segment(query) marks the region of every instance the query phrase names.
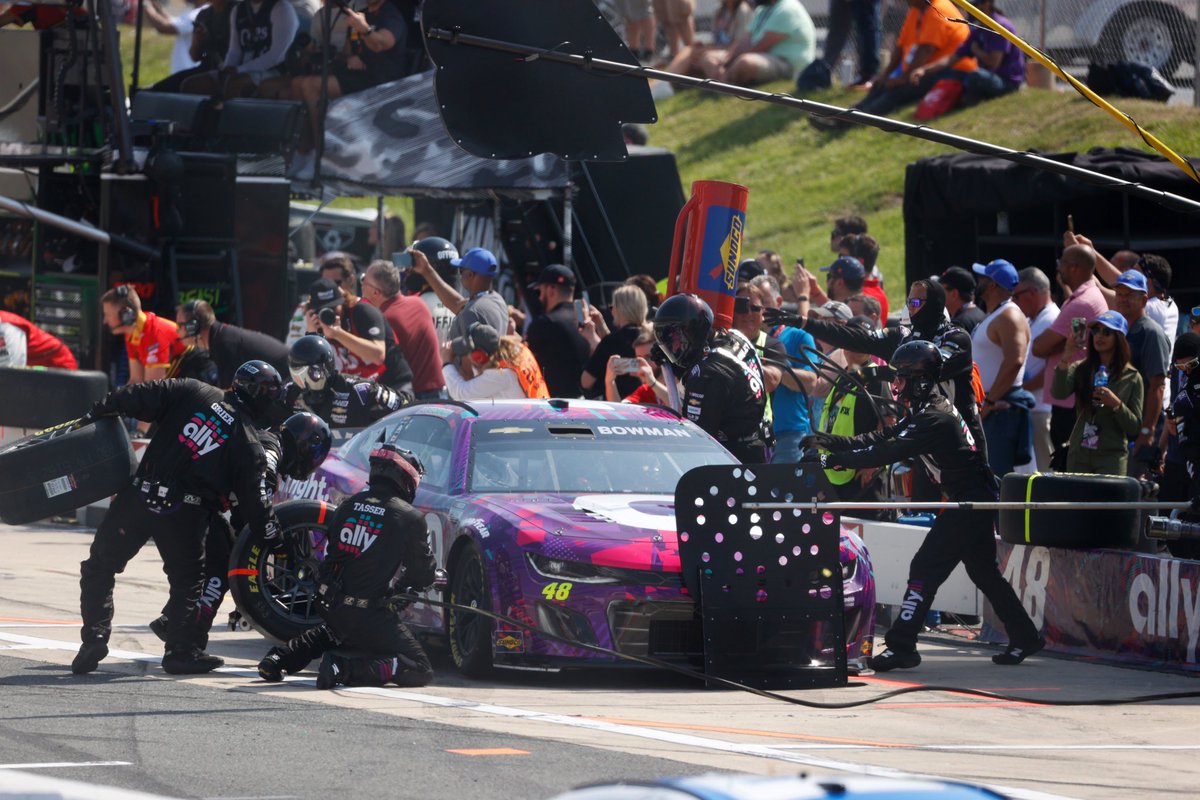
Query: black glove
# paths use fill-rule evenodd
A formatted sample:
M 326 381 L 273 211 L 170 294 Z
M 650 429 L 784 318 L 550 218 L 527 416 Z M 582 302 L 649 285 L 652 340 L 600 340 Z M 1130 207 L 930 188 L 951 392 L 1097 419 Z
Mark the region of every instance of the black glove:
M 768 307 L 764 309 L 764 321 L 771 326 L 783 325 L 788 327 L 803 328 L 806 323 L 806 319 L 796 314 L 784 311 L 781 309 Z
M 831 434 L 820 432 L 807 434 L 800 440 L 800 448 L 811 448 L 832 451 L 837 442 L 837 438 Z
M 824 454 L 820 453 L 816 449 L 808 448 L 803 450 L 802 449 L 797 463 L 820 463 Z

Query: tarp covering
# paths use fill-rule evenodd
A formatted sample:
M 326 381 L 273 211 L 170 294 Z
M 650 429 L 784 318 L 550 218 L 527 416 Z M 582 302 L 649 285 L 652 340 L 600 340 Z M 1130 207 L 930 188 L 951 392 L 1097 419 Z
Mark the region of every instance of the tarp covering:
M 559 192 L 569 184 L 567 163 L 554 156 L 544 155 L 518 160 L 487 160 L 470 155 L 457 146 L 446 131 L 438 113 L 431 72 L 423 73 L 334 100 L 326 117 L 325 153 L 320 167 L 325 192 L 337 195 L 413 195 L 470 198 L 496 194 L 509 197 L 546 197 Z

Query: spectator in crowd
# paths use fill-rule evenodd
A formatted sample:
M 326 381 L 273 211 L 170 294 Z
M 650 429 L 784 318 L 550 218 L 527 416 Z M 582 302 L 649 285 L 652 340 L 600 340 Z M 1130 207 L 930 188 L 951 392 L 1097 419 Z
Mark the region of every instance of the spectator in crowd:
M 22 316 L 8 311 L 0 310 L 0 367 L 46 367 L 73 370 L 78 369 L 78 363 L 74 355 L 61 340 L 38 327 Z
M 613 330 L 603 338 L 592 352 L 580 377 L 580 385 L 586 397 L 599 397 L 611 357 L 635 358 L 634 343 L 643 333 L 646 326 L 647 311 L 645 293 L 637 286 L 625 284 L 617 288 L 612 295 L 612 306 Z M 641 382 L 637 374 L 622 374 L 617 377 L 617 389 L 622 398 L 637 389 Z
M 955 52 L 934 60 L 920 69 L 930 80 L 950 79 L 962 83 L 962 95 L 956 105 L 963 108 L 1018 90 L 1025 81 L 1025 56 L 1017 46 L 998 34 L 979 25 L 972 25 L 967 39 Z M 977 7 L 986 13 L 1007 30 L 1015 34 L 1015 27 L 992 0 L 981 0 Z M 978 65 L 973 69 L 965 69 L 970 65 L 959 60 L 973 57 Z M 950 69 L 957 61 L 960 68 Z
M 427 306 L 419 298 L 401 295 L 402 280 L 400 270 L 389 260 L 376 260 L 370 264 L 361 282 L 363 299 L 380 310 L 395 337 L 397 346 L 412 370 L 414 399 L 430 400 L 446 397 L 445 384 L 440 367 L 439 344 L 432 316 Z
M 695 25 L 693 17 L 695 8 L 694 0 L 653 0 L 654 17 L 661 27 L 667 43 L 669 59 L 674 59 L 682 49 L 694 45 L 695 35 Z
M 853 108 L 870 114 L 884 116 L 902 106 L 921 99 L 939 78 L 938 74 L 928 71 L 930 63 L 939 63 L 948 56 L 953 56 L 969 35 L 969 26 L 956 22 L 962 15 L 950 0 L 908 0 L 908 12 L 887 63 L 874 80 L 867 97 Z M 815 127 L 831 130 L 846 128 L 850 123 L 828 117 L 810 116 L 809 120 Z M 956 69 L 964 60 L 960 57 L 952 60 L 946 65 Z
M 125 349 L 129 362 L 129 383 L 132 384 L 164 378 L 176 349 L 179 349 L 177 328 L 174 322 L 142 309 L 140 297 L 133 286 L 125 284 L 109 290 L 101 297 L 103 321 L 113 334 L 124 336 Z
M 832 68 L 837 65 L 850 33 L 852 23 L 855 30 L 855 37 L 858 47 L 857 76 L 849 83 L 849 88 L 870 90 L 871 81 L 879 69 L 880 63 L 879 55 L 882 35 L 881 5 L 879 0 L 836 0 L 829 5 L 829 16 L 823 59 Z
M 348 7 L 342 9 L 350 30 L 343 52 L 344 58 L 333 65 L 324 87 L 328 101 L 398 79 L 407 74 L 407 24 L 404 16 L 396 4 L 387 0 L 368 0 L 365 10 L 360 12 Z M 323 79 L 321 75 L 297 76 L 292 83 L 293 95 L 303 101 L 308 109 L 309 129 L 302 131 L 296 157 L 292 164 L 292 174 L 299 178 L 311 176 L 313 165 L 312 151 L 323 132 L 324 122 L 321 105 Z
M 811 401 L 818 379 L 812 365 L 813 357 L 809 351 L 818 347 L 811 335 L 799 328 L 777 325 L 766 329 L 766 333 L 778 340 L 785 353 L 780 381 L 771 398 L 772 424 L 776 441 L 772 463 L 795 463 L 799 457 L 799 440 L 812 430 L 813 412 Z M 778 285 L 770 275 L 763 275 L 751 281 L 751 288 L 759 291 L 764 307 L 770 309 L 781 309 L 783 301 Z M 801 305 L 807 310 L 808 304 L 805 300 Z
M 207 351 L 218 371 L 216 386 L 220 388 L 228 388 L 237 369 L 249 360 L 260 360 L 269 363 L 284 375 L 288 367 L 288 348 L 284 343 L 266 334 L 217 321 L 215 313 L 210 304 L 203 300 L 191 300 L 176 308 L 176 322 L 180 342 L 184 345 Z
M 1142 420 L 1143 383 L 1141 377 L 1129 362 L 1130 352 L 1126 335 L 1129 323 L 1117 311 L 1105 311 L 1098 315 L 1088 329 L 1091 334 L 1087 344 L 1085 361 L 1076 360 L 1077 351 L 1081 350 L 1078 336 L 1069 337 L 1055 366 L 1051 389 L 1054 397 L 1061 400 L 1075 396 L 1076 418 L 1066 458 L 1066 472 L 1123 475 L 1127 474 L 1128 440 L 1136 435 Z M 1109 375 L 1107 386 L 1095 386 L 1095 376 L 1102 365 Z
M 1170 339 L 1174 339 L 1179 332 L 1179 309 L 1169 294 L 1172 277 L 1172 269 L 1169 261 L 1160 255 L 1150 254 L 1141 255 L 1129 250 L 1119 250 L 1109 260 L 1097 252 L 1096 259 L 1096 277 L 1110 308 L 1115 307 L 1115 289 L 1110 289 L 1122 273 L 1132 268 L 1146 275 L 1149 300 L 1146 305 L 1146 314 L 1160 326 Z M 1080 244 L 1095 248 L 1091 240 L 1085 236 L 1067 230 L 1063 235 L 1064 247 Z
M 857 294 L 847 298 L 846 303 L 855 317 L 860 316 L 866 317 L 869 321 L 873 330 L 877 330 L 883 327 L 886 318 L 883 314 L 881 305 L 877 297 L 867 294 Z
M 823 290 L 814 275 L 798 264 L 795 271 L 795 278 L 808 288 L 806 294 L 813 307 L 822 307 L 831 300 L 842 301 L 856 294 L 863 293 L 864 282 L 866 271 L 861 262 L 854 257 L 842 255 L 831 264 L 819 269 L 823 272 L 827 272 L 826 286 Z M 844 319 L 850 318 L 848 313 Z
M 174 37 L 170 60 L 170 76 L 151 87 L 152 91 L 177 91 L 182 75 L 187 78 L 199 65 L 200 59 L 193 55 L 193 34 L 199 16 L 206 5 L 195 0 L 187 0 L 188 10 L 181 14 L 173 16 L 165 11 L 157 0 L 149 0 L 141 4 L 145 21 L 160 34 Z
M 233 5 L 230 20 L 231 28 L 229 48 L 219 69 L 192 75 L 181 82 L 180 89 L 186 93 L 207 95 L 221 100 L 254 95 L 260 85 L 267 79 L 279 77 L 288 51 L 299 30 L 299 20 L 293 6 L 285 0 L 247 0 Z
M 722 0 L 712 20 L 712 46 L 716 48 L 728 48 L 738 41 L 746 33 L 753 14 L 753 7 L 745 0 Z M 704 46 L 702 42 L 693 42 L 693 47 Z
M 265 79 L 260 84 L 255 95 L 268 99 L 297 100 L 298 96 L 293 89 L 293 82 L 298 76 L 321 74 L 324 59 L 328 58 L 331 66 L 338 60 L 345 49 L 351 30 L 349 20 L 345 12 L 352 3 L 339 3 L 334 0 L 321 0 L 320 6 L 310 20 L 307 34 L 301 32 L 278 76 Z
M 976 281 L 972 273 L 959 266 L 950 266 L 938 278 L 946 293 L 946 310 L 950 314 L 951 322 L 971 333 L 987 314 L 975 304 Z
M 764 408 L 764 422 L 771 435 L 765 440 L 770 452 L 774 445 L 774 414 L 772 394 L 780 386 L 784 373 L 783 366 L 788 364 L 788 356 L 780 341 L 764 329 L 764 312 L 767 307 L 776 307 L 773 299 L 768 299 L 763 289 L 739 280 L 732 322 L 733 329 L 743 335 L 753 346 L 762 371 L 764 385 L 767 395 Z M 752 281 L 766 276 L 758 274 Z
M 411 368 L 397 344 L 391 329 L 378 309 L 363 301 L 353 292 L 326 279 L 313 282 L 306 316 L 307 332 L 321 334 L 334 348 L 337 372 L 366 379 L 373 379 L 396 391 L 411 395 L 413 377 Z
M 1146 314 L 1148 291 L 1146 276 L 1137 270 L 1130 269 L 1120 275 L 1115 284 L 1115 309 L 1128 323 L 1126 336 L 1130 352 L 1129 363 L 1140 374 L 1145 392 L 1143 400 L 1141 425 L 1133 442 L 1129 471 L 1130 476 L 1141 478 L 1157 468 L 1160 453 L 1156 451 L 1161 414 L 1164 407 L 1164 389 L 1170 361 L 1172 343 L 1161 327 Z
M 972 270 L 978 275 L 978 292 L 989 312 L 972 332 L 972 352 L 985 393 L 980 413 L 987 442 L 989 466 L 996 475 L 1003 477 L 1017 465 L 1026 463 L 1032 455 L 1030 415 L 1036 400 L 1023 386 L 1026 355 L 1030 340 L 1030 327 L 1024 315 L 1010 299 L 1019 282 L 1017 270 L 1008 260 L 996 259 L 986 265 L 975 263 Z
M 550 398 L 539 364 L 518 337 L 502 335 L 487 323 L 475 322 L 464 336 L 453 340 L 442 347 L 443 375 L 450 397 L 459 401 L 495 399 Z
M 498 262 L 491 252 L 481 247 L 472 248 L 460 258 L 451 258 L 450 265 L 458 270 L 458 279 L 467 297 L 463 296 L 433 265 L 422 248 L 414 247 L 409 250 L 413 257 L 412 271 L 419 275 L 434 291 L 443 304 L 456 315 L 449 329 L 449 338 L 458 338 L 464 335 L 474 322 L 484 322 L 497 331 L 508 331 L 508 304 L 494 288 L 494 281 L 499 272 Z M 445 247 L 437 252 L 439 266 L 444 261 Z
M 342 251 L 332 251 L 325 254 L 317 260 L 317 278 L 331 281 L 340 288 L 344 287 L 352 291 L 355 284 L 355 268 L 354 257 Z M 306 319 L 306 315 L 309 308 L 309 298 L 306 294 L 301 299 L 293 313 L 284 342 L 289 347 L 298 339 L 308 333 Z
M 880 302 L 883 317 L 886 318 L 889 312 L 889 306 L 887 298 L 882 286 L 882 275 L 877 265 L 880 247 L 878 242 L 872 235 L 865 234 L 850 234 L 842 238 L 842 248 L 845 254 L 857 259 L 862 263 L 865 271 L 863 286 L 863 292 L 876 298 Z
M 649 63 L 654 57 L 656 50 L 656 21 L 654 15 L 653 0 L 618 0 L 616 7 L 624 23 L 625 41 L 632 54 L 642 63 Z
M 624 285 L 629 285 L 638 287 L 645 297 L 647 305 L 647 316 L 646 320 L 647 324 L 653 319 L 654 312 L 661 301 L 658 292 L 655 280 L 650 275 L 642 273 L 630 276 L 624 281 Z
M 865 234 L 869 232 L 868 222 L 863 217 L 856 215 L 849 215 L 835 219 L 830 235 L 830 251 L 836 255 L 842 255 L 842 239 L 848 235 L 857 234 Z
M 1044 387 L 1046 359 L 1033 354 L 1033 342 L 1053 324 L 1059 314 L 1059 307 L 1052 301 L 1049 281 L 1044 272 L 1036 267 L 1028 267 L 1018 272 L 1020 279 L 1012 298 L 1025 316 L 1030 325 L 1030 342 L 1026 358 L 1024 388 L 1033 394 L 1036 400 L 1031 416 L 1034 457 L 1034 465 L 1037 471 L 1044 472 L 1050 468 L 1051 448 L 1050 425 L 1052 407 L 1047 401 L 1043 391 Z
M 564 265 L 552 264 L 543 269 L 534 283 L 529 286 L 529 290 L 535 292 L 544 313 L 533 318 L 526 332 L 526 342 L 540 365 L 552 397 L 571 398 L 580 396 L 580 377 L 588 360 L 591 348 L 580 331 L 581 326 L 572 302 L 575 284 L 575 274 Z
M 744 86 L 750 86 L 778 80 L 790 80 L 813 60 L 815 48 L 815 28 L 808 13 L 798 0 L 759 0 L 747 32 L 729 48 L 684 48 L 666 70 Z
M 650 357 L 655 340 L 651 326 L 647 325 L 642 328 L 638 338 L 634 343 L 635 360 L 637 364 L 637 370 L 634 374 L 639 381 L 638 387 L 632 392 L 623 396 L 618 391 L 617 379 L 622 376 L 631 374 L 627 369 L 618 371 L 618 366 L 625 360 L 615 354 L 607 360 L 605 376 L 605 400 L 612 402 L 621 402 L 669 405 L 670 401 L 669 389 L 663 382 L 661 367 Z
M 404 290 L 407 295 L 417 296 L 423 301 L 430 312 L 437 333 L 439 346 L 451 340 L 451 332 L 456 314 L 442 300 L 423 275 L 414 269 L 408 269 L 404 276 Z M 454 266 L 454 262 L 459 260 L 458 250 L 451 242 L 439 236 L 429 236 L 415 241 L 413 249 L 421 251 L 446 286 L 454 289 L 457 296 L 458 268 Z
M 764 420 L 765 394 L 761 365 L 753 345 L 736 330 L 714 331 L 712 309 L 696 295 L 676 294 L 666 299 L 659 308 L 654 321 L 654 331 L 657 342 L 680 376 L 684 387 L 683 414 L 719 441 L 742 463 L 765 463 L 768 459 L 771 433 Z
M 1056 320 L 1032 342 L 1032 355 L 1046 360 L 1047 368 L 1043 386 L 1043 397 L 1051 406 L 1051 424 L 1052 468 L 1063 469 L 1066 463 L 1066 443 L 1075 427 L 1076 403 L 1070 395 L 1061 398 L 1051 392 L 1055 366 L 1068 339 L 1076 329 L 1081 329 L 1107 310 L 1107 304 L 1094 277 L 1096 258 L 1095 252 L 1089 245 L 1072 245 L 1065 248 L 1058 261 L 1057 276 L 1067 296 Z M 1081 345 L 1071 351 L 1082 359 Z
M 770 250 L 760 250 L 755 257 L 757 262 L 774 281 L 779 290 L 779 294 L 785 302 L 796 302 L 796 295 L 792 288 L 791 283 L 784 271 L 781 257 L 777 252 Z

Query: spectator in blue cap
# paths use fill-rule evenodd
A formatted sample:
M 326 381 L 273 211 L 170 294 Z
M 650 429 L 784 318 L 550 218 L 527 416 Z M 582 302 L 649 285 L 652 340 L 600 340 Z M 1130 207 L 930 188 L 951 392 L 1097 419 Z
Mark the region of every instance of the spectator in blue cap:
M 1030 415 L 1037 399 L 1023 387 L 1026 358 L 1030 339 L 1029 323 L 1020 309 L 1011 299 L 1019 280 L 1015 267 L 1005 259 L 997 259 L 986 264 L 973 264 L 973 272 L 978 275 L 975 295 L 988 312 L 972 332 L 972 351 L 985 392 L 981 413 L 987 445 L 989 465 L 998 476 L 1003 476 L 1032 457 L 1032 431 Z
M 819 271 L 828 272 L 826 294 L 829 300 L 844 301 L 854 295 L 862 293 L 865 281 L 866 271 L 861 261 L 851 256 L 841 256 L 828 266 L 821 267 Z
M 1128 324 L 1127 337 L 1130 353 L 1130 364 L 1141 374 L 1145 392 L 1142 408 L 1142 418 L 1132 449 L 1132 458 L 1129 463 L 1129 475 L 1142 478 L 1158 465 L 1159 455 L 1155 446 L 1158 440 L 1160 419 L 1164 405 L 1164 390 L 1170 363 L 1171 341 L 1161 327 L 1146 314 L 1148 298 L 1148 283 L 1146 275 L 1137 269 L 1129 269 L 1119 275 L 1114 285 L 1114 308 Z
M 413 271 L 425 280 L 445 306 L 456 315 L 449 332 L 449 340 L 464 337 L 473 323 L 482 322 L 503 334 L 508 331 L 508 304 L 493 287 L 494 281 L 499 272 L 499 265 L 494 255 L 489 251 L 480 247 L 470 249 L 460 258 L 451 259 L 450 264 L 459 269 L 459 275 L 466 297 L 461 294 L 440 275 L 420 249 L 413 247 L 408 250 L 413 259 Z
M 1067 337 L 1062 355 L 1055 368 L 1051 391 L 1054 397 L 1062 399 L 1074 395 L 1076 399 L 1076 422 L 1070 437 L 1066 460 L 1067 472 L 1125 475 L 1128 467 L 1128 439 L 1136 435 L 1142 421 L 1143 383 L 1141 376 L 1129 362 L 1128 323 L 1120 313 L 1110 310 L 1098 315 L 1090 326 L 1086 359 L 1072 363 L 1079 349 L 1075 336 Z M 1107 374 L 1107 385 L 1096 385 L 1096 375 L 1102 368 Z

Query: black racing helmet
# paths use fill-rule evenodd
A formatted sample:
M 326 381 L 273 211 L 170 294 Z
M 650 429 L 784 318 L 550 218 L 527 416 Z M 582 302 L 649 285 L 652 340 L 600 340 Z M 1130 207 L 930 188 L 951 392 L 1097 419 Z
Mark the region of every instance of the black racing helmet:
M 253 421 L 261 427 L 265 427 L 279 420 L 278 414 L 284 403 L 284 384 L 279 372 L 270 364 L 261 360 L 252 360 L 244 363 L 236 371 L 233 377 L 231 389 L 237 401 L 248 413 Z
M 941 350 L 931 342 L 923 340 L 910 340 L 896 349 L 889 363 L 899 378 L 905 379 L 905 385 L 900 392 L 900 399 L 913 407 L 919 406 L 925 402 L 939 381 L 944 358 Z
M 455 245 L 445 238 L 434 236 L 421 239 L 413 244 L 413 249 L 420 251 L 424 255 L 440 276 L 448 285 L 458 286 L 458 268 L 453 266 L 451 262 L 460 258 L 459 253 Z M 409 293 L 416 293 L 422 290 L 426 282 L 422 277 L 414 272 L 409 271 L 405 278 L 405 290 Z
M 693 294 L 677 294 L 666 299 L 658 309 L 654 318 L 654 332 L 656 339 L 669 361 L 678 368 L 688 370 L 700 360 L 713 326 L 713 312 L 705 301 Z
M 320 391 L 324 389 L 330 376 L 336 372 L 333 347 L 324 337 L 314 334 L 307 334 L 296 340 L 289 349 L 288 361 L 291 379 L 300 389 L 308 391 Z
M 325 459 L 331 449 L 332 437 L 330 427 L 324 420 L 309 412 L 298 412 L 289 417 L 281 424 L 279 437 L 282 452 L 281 471 L 290 477 L 299 480 L 307 478 Z
M 385 480 L 394 484 L 407 494 L 407 499 L 411 501 L 425 472 L 424 466 L 416 455 L 407 449 L 400 448 L 390 442 L 380 442 L 369 454 L 369 484 L 375 487 L 376 481 Z

